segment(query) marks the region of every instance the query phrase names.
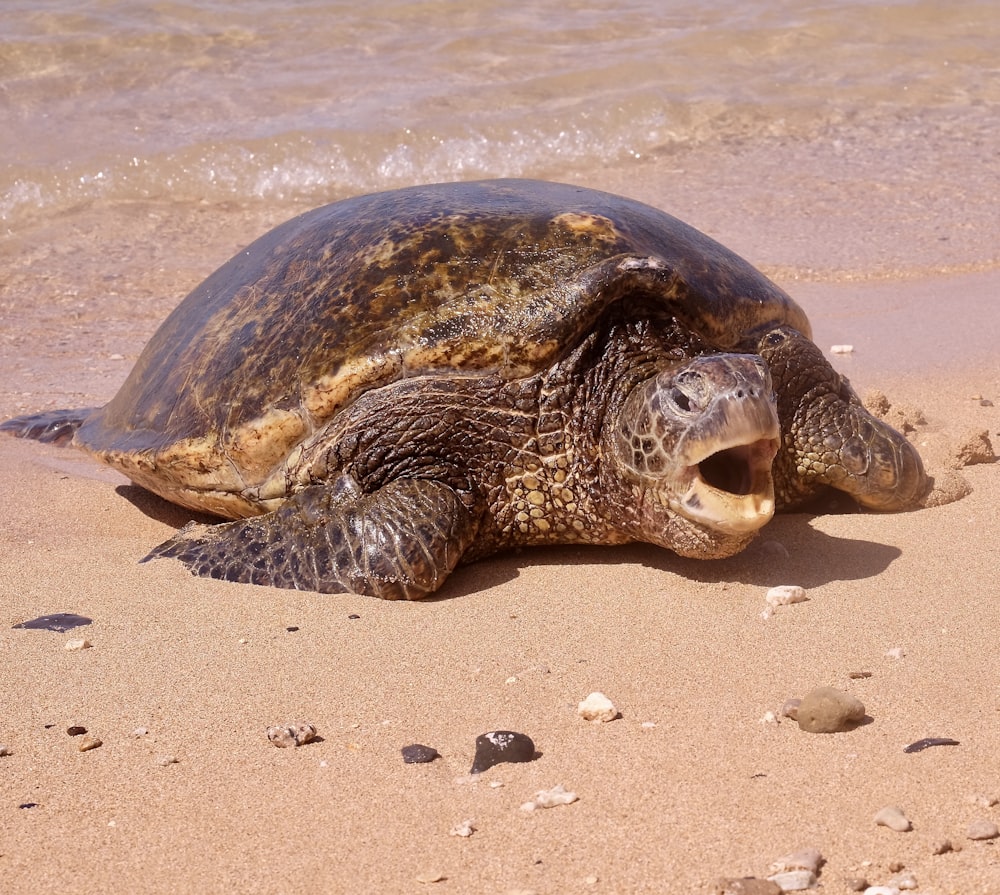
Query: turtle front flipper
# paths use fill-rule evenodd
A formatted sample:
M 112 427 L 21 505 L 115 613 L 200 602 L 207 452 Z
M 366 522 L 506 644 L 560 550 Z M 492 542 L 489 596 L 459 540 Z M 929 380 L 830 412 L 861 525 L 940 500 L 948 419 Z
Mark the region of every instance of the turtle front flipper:
M 14 418 L 0 423 L 0 431 L 6 432 L 16 437 L 29 439 L 45 443 L 51 443 L 61 446 L 69 443 L 78 429 L 97 408 L 83 408 L 81 409 L 69 409 L 51 410 Z
M 892 511 L 916 508 L 930 485 L 917 450 L 903 435 L 868 412 L 843 376 L 836 372 L 817 346 L 791 327 L 781 326 L 767 332 L 754 347 L 769 365 L 776 392 L 783 441 L 773 467 L 778 506 L 788 508 L 807 501 L 823 486 L 831 486 L 849 494 L 862 505 L 875 510 Z
M 371 494 L 362 494 L 350 477 L 342 476 L 329 485 L 315 485 L 301 491 L 276 512 L 219 525 L 190 524 L 141 560 L 163 557 L 179 558 L 194 574 L 232 581 L 330 593 L 350 592 L 388 599 L 420 599 L 439 588 L 474 538 L 479 522 L 454 489 L 438 482 L 414 479 L 393 481 Z

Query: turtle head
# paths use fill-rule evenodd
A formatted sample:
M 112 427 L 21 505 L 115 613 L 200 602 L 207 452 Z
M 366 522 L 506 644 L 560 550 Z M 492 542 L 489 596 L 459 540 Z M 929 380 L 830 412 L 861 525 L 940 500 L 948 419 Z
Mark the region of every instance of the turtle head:
M 755 347 L 768 364 L 776 386 L 783 443 L 774 465 L 777 499 L 780 508 L 803 503 L 827 485 L 845 491 L 866 507 L 878 510 L 900 510 L 915 507 L 928 489 L 928 482 L 917 450 L 903 435 L 870 413 L 863 405 L 845 377 L 841 376 L 812 341 L 789 326 L 778 326 L 763 334 Z
M 741 354 L 711 354 L 695 358 L 638 384 L 628 395 L 614 424 L 610 449 L 615 473 L 627 484 L 623 514 L 630 537 L 667 547 L 681 554 L 709 558 L 727 556 L 739 551 L 772 516 L 775 502 L 771 466 L 779 444 L 779 425 L 769 370 L 759 356 Z

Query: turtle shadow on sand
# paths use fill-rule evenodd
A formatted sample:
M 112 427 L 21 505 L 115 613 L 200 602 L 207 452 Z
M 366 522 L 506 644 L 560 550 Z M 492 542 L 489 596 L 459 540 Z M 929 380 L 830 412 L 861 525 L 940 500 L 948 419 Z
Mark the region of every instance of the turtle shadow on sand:
M 766 587 L 787 579 L 808 589 L 837 580 L 862 580 L 880 575 L 902 552 L 897 548 L 868 541 L 834 537 L 809 525 L 819 512 L 778 515 L 745 551 L 727 559 L 704 560 L 684 558 L 664 549 L 642 543 L 610 547 L 557 546 L 508 551 L 471 564 L 459 566 L 445 585 L 424 601 L 451 600 L 516 580 L 523 569 L 533 566 L 621 565 L 625 563 L 642 566 L 703 583 L 730 582 Z M 149 518 L 176 529 L 193 520 L 207 525 L 224 521 L 206 514 L 196 514 L 136 485 L 118 485 L 115 492 Z M 821 508 L 825 514 L 859 512 L 853 501 L 834 495 Z M 771 545 L 775 542 L 787 545 L 788 555 Z
M 177 505 L 137 485 L 124 484 L 116 486 L 115 492 L 134 506 L 147 517 L 175 529 L 180 528 L 192 521 L 207 524 L 223 521 L 218 517 L 193 511 Z
M 632 565 L 664 572 L 664 585 L 668 586 L 673 576 L 703 583 L 735 583 L 762 587 L 791 582 L 808 589 L 839 581 L 863 580 L 877 577 L 903 554 L 899 548 L 865 540 L 836 537 L 815 529 L 810 523 L 814 514 L 794 513 L 776 517 L 748 549 L 732 558 L 709 560 L 684 558 L 664 549 L 642 543 L 608 547 L 550 547 L 504 553 L 474 564 L 459 567 L 440 590 L 427 600 L 449 600 L 509 582 L 519 577 L 522 570 L 533 566 Z M 788 554 L 773 546 L 775 542 L 784 546 Z

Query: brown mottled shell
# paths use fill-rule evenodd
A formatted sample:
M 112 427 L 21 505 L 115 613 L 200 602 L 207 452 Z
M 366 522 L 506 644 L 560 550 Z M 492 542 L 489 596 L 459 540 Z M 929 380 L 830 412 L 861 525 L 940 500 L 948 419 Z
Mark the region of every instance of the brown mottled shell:
M 250 504 L 283 494 L 276 467 L 361 393 L 404 377 L 437 374 L 526 376 L 549 367 L 577 345 L 609 305 L 631 290 L 657 296 L 722 350 L 737 345 L 753 328 L 786 322 L 808 335 L 810 326 L 798 305 L 754 268 L 710 238 L 665 213 L 635 201 L 577 186 L 510 180 L 424 186 L 354 198 L 317 209 L 277 227 L 231 259 L 182 301 L 151 339 L 116 398 L 86 420 L 75 440 L 142 483 L 174 478 L 179 489 L 253 493 L 247 507 L 216 506 L 226 516 L 261 511 Z

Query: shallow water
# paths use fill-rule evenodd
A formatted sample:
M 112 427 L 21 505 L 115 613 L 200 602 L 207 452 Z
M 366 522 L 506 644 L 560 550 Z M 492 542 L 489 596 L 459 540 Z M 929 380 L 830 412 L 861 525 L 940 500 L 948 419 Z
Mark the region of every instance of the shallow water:
M 501 175 L 563 176 L 566 171 L 620 167 L 682 147 L 708 147 L 770 139 L 830 141 L 850 132 L 894 144 L 921 140 L 929 119 L 959 143 L 992 142 L 1000 103 L 1000 19 L 992 2 L 919 0 L 823 3 L 806 0 L 627 0 L 611 5 L 590 0 L 550 0 L 502 5 L 478 0 L 372 0 L 368 3 L 205 0 L 7 0 L 0 35 L 0 219 L 8 231 L 91 200 L 296 201 L 315 205 L 346 194 L 418 182 Z

